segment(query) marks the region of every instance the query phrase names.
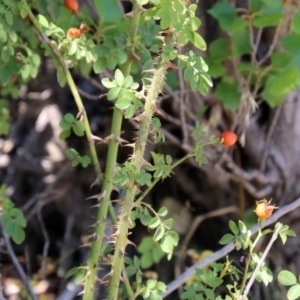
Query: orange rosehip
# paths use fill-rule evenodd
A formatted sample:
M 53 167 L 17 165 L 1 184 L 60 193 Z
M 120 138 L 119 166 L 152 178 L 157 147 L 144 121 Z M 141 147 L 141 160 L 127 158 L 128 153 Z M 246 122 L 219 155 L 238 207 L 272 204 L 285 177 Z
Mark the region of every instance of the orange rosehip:
M 80 37 L 82 33 L 80 29 L 76 28 L 70 28 L 69 30 L 68 28 L 67 35 L 68 38 L 72 37 L 76 38 L 80 38 Z
M 268 203 L 267 200 L 264 199 L 259 201 L 256 204 L 256 209 L 254 210 L 258 218 L 264 220 L 270 218 L 272 214 L 274 209 L 278 209 L 279 208 L 270 204 L 271 200 Z
M 79 6 L 77 0 L 64 0 L 64 4 L 66 8 L 70 10 L 71 12 L 76 13 L 78 10 Z
M 230 131 L 224 131 L 220 136 L 222 145 L 227 146 L 231 146 L 235 144 L 238 138 L 237 136 L 234 132 Z

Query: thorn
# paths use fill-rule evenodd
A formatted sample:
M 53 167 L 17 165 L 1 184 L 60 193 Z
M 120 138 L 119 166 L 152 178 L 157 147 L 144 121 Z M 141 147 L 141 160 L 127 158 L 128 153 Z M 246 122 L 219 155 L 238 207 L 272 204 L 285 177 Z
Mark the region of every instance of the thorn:
M 153 78 L 145 77 L 144 79 L 149 81 L 151 83 L 153 80 Z
M 164 117 L 164 115 L 157 107 L 156 105 L 156 111 L 153 113 L 155 113 L 163 117 Z
M 92 138 L 93 141 L 98 141 L 103 142 L 103 139 L 92 134 L 91 138 Z
M 120 249 L 120 256 L 124 257 L 126 253 L 125 254 L 125 250 L 122 246 Z
M 115 237 L 119 236 L 120 232 L 118 229 L 114 234 L 111 235 L 111 237 Z
M 146 73 L 149 72 L 150 73 L 155 74 L 156 70 L 157 69 L 148 69 L 143 71 L 142 72 L 142 73 Z
M 88 227 L 92 227 L 93 228 L 97 226 L 100 222 L 101 221 L 96 220 L 98 221 L 94 224 L 88 226 Z
M 90 190 L 96 185 L 100 186 L 100 184 L 98 178 L 96 178 L 94 182 L 91 184 L 90 189 Z
M 167 29 L 159 32 L 162 34 L 167 34 L 168 35 L 172 33 L 173 32 L 169 29 Z
M 98 200 L 100 203 L 100 200 L 104 198 L 106 195 L 107 191 L 105 190 L 103 190 L 101 194 L 99 196 Z
M 170 62 L 168 62 L 167 66 L 167 70 L 169 68 L 174 69 L 178 69 L 176 70 L 180 69 L 174 64 Z
M 130 227 L 133 227 L 133 225 L 132 221 L 130 217 L 128 217 L 127 220 L 130 225 Z
M 135 143 L 132 143 L 128 144 L 130 143 L 126 144 L 125 143 L 124 147 L 129 147 L 134 148 L 135 147 Z
M 98 99 L 101 99 L 106 97 L 107 95 L 107 93 L 105 93 L 100 95 L 99 95 Z
M 77 119 L 79 120 L 83 114 L 83 111 L 81 110 L 77 113 L 76 118 Z
M 112 200 L 111 203 L 115 203 L 122 204 L 123 203 L 123 199 L 115 199 L 117 200 Z
M 91 196 L 87 198 L 84 199 L 87 200 L 98 199 L 99 197 L 99 195 L 94 195 L 92 196 Z
M 163 42 L 165 42 L 165 37 L 163 36 L 155 36 L 155 38 L 161 40 Z
M 97 204 L 90 207 L 91 208 L 99 208 L 100 207 L 100 203 Z
M 120 193 L 120 190 L 115 186 L 113 186 L 113 190 L 119 193 Z
M 130 12 L 125 14 L 125 17 L 129 17 L 132 18 L 133 16 L 133 11 Z
M 87 247 L 91 247 L 91 243 L 89 242 L 90 243 L 86 243 L 78 247 L 80 248 Z
M 132 119 L 140 123 L 141 122 L 144 120 L 145 116 L 145 112 L 141 113 L 140 115 L 138 115 L 134 118 Z
M 128 159 L 129 161 L 133 161 L 135 157 L 135 155 L 133 154 L 131 155 L 129 155 Z
M 127 245 L 129 244 L 132 245 L 136 248 L 138 247 L 132 242 L 128 239 L 127 240 L 126 246 Z
M 114 272 L 113 268 L 112 270 L 103 277 L 103 279 L 109 276 L 112 277 Z
M 109 141 L 114 139 L 114 134 L 111 134 L 104 139 L 104 143 L 106 143 L 106 145 Z
M 145 166 L 151 166 L 151 164 L 149 162 L 144 159 L 143 158 L 142 165 L 143 166 L 147 165 Z
M 141 205 L 135 202 L 134 201 L 131 205 L 132 210 L 133 209 L 137 207 L 141 207 Z
M 100 278 L 96 277 L 96 281 L 100 283 L 98 284 L 107 284 L 109 281 L 108 280 L 106 281 L 101 280 Z
M 116 140 L 118 143 L 122 145 L 122 143 L 126 144 L 130 143 L 128 141 L 119 137 L 117 137 Z
M 91 241 L 97 240 L 98 236 L 96 233 L 94 233 L 88 236 L 87 237 L 87 238 L 93 240 Z

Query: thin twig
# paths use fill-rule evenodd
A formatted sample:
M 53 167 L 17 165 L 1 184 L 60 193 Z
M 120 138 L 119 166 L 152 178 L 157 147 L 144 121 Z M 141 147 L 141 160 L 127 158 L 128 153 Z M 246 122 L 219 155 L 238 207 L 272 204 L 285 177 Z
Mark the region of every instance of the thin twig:
M 100 98 L 99 95 L 92 95 L 86 92 L 77 86 L 77 89 L 80 95 L 88 99 L 88 100 L 99 101 Z
M 162 128 L 160 128 L 160 130 L 166 137 L 168 139 L 173 143 L 178 146 L 182 149 L 187 152 L 191 151 L 192 147 L 193 146 L 186 144 L 187 145 L 183 145 L 181 141 L 176 137 L 168 131 Z
M 270 65 L 266 67 L 261 71 L 259 73 L 257 76 L 254 86 L 254 88 L 252 93 L 253 99 L 258 98 L 258 92 L 260 88 L 261 90 L 261 84 L 260 84 L 262 79 L 265 75 L 273 69 L 272 65 Z
M 268 51 L 262 59 L 257 62 L 258 66 L 260 66 L 267 61 L 273 52 L 277 44 L 279 38 L 280 32 L 283 22 L 278 26 L 277 27 L 275 33 L 273 37 L 273 40 L 270 46 Z
M 185 111 L 184 106 L 185 108 L 185 99 L 184 82 L 182 69 L 178 71 L 179 77 L 180 89 L 179 108 L 180 121 L 181 125 L 181 129 L 183 136 L 183 142 L 182 140 L 183 145 L 187 144 L 189 135 L 187 128 Z
M 192 224 L 189 229 L 188 233 L 186 234 L 184 239 L 181 245 L 181 247 L 186 247 L 194 234 L 196 230 L 204 220 L 214 217 L 217 217 L 225 214 L 232 213 L 237 213 L 238 211 L 237 207 L 235 206 L 227 206 L 229 207 L 225 207 L 217 209 L 201 215 L 196 216 L 193 221 Z
M 263 27 L 260 27 L 257 32 L 256 40 L 255 43 L 255 47 L 254 49 L 256 50 L 255 54 L 257 54 L 258 48 L 260 43 L 263 30 Z
M 196 269 L 201 269 L 214 262 L 225 256 L 229 253 L 235 249 L 235 245 L 233 241 L 208 257 L 204 259 L 199 261 L 183 273 L 176 279 L 169 284 L 168 283 L 167 289 L 162 295 L 163 299 L 183 284 L 195 273 Z M 264 228 L 276 222 L 279 218 L 296 209 L 300 206 L 300 197 L 291 203 L 281 208 L 268 219 L 263 223 L 262 228 Z M 251 228 L 252 235 L 258 232 L 259 228 L 258 223 Z
M 3 289 L 2 278 L 1 273 L 2 275 L 2 269 L 1 271 L 2 267 L 2 265 L 0 262 L 0 300 L 4 300 L 5 299 L 3 293 Z
M 15 254 L 11 244 L 10 241 L 10 239 L 7 234 L 3 232 L 3 236 L 6 247 L 8 251 L 8 253 L 12 261 L 24 284 L 29 294 L 33 300 L 38 300 L 38 299 L 29 281 Z
M 93 78 L 89 77 L 87 77 L 86 80 L 92 85 L 100 90 L 100 91 L 105 92 L 106 90 L 101 83 L 101 82 L 98 81 Z
M 179 120 L 171 115 L 165 112 L 164 110 L 160 109 L 161 112 L 163 116 L 163 118 L 170 122 L 174 124 L 174 125 L 181 126 L 181 124 L 180 120 Z M 186 127 L 188 130 L 190 132 L 195 129 L 195 127 L 191 125 L 187 124 L 186 123 Z
M 42 215 L 42 210 L 43 206 L 41 205 L 38 210 L 37 216 L 40 223 L 42 232 L 45 240 L 45 242 L 43 250 L 43 256 L 41 266 L 41 270 L 40 268 L 42 278 L 45 278 L 45 273 L 47 261 L 49 247 L 50 245 L 50 241 L 48 232 L 45 226 L 45 224 Z
M 277 238 L 279 233 L 283 226 L 283 224 L 279 224 L 273 234 L 262 256 L 250 278 L 247 284 L 243 294 L 243 298 L 241 299 L 246 299 L 251 287 L 252 286 L 257 275 L 265 259 L 271 248 L 271 247 Z

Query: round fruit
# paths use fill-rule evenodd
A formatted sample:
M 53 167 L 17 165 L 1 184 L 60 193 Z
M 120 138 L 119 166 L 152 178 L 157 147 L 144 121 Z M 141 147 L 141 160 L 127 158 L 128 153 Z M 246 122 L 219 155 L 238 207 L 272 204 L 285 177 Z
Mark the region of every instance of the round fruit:
M 258 218 L 264 220 L 270 218 L 272 214 L 274 209 L 275 209 L 279 208 L 270 204 L 270 200 L 268 203 L 267 200 L 263 199 L 263 200 L 257 202 L 257 206 L 256 207 L 255 212 Z
M 80 29 L 76 28 L 70 28 L 69 30 L 68 28 L 67 35 L 68 38 L 72 37 L 76 38 L 80 38 L 81 34 L 82 33 Z
M 225 146 L 231 146 L 235 144 L 238 138 L 236 134 L 234 132 L 230 131 L 225 131 L 220 135 L 221 141 L 221 143 Z
M 79 6 L 77 0 L 64 0 L 64 3 L 65 7 L 74 13 L 76 13 L 78 10 Z

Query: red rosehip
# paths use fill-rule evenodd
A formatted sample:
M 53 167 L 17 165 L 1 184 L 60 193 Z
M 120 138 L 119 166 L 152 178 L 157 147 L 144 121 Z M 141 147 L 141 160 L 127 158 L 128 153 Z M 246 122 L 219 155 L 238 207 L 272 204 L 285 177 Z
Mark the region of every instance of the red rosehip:
M 77 0 L 64 0 L 64 4 L 66 8 L 70 10 L 71 12 L 76 13 L 78 10 L 79 6 Z
M 236 134 L 234 132 L 230 131 L 224 131 L 220 136 L 222 145 L 227 146 L 227 147 L 230 146 L 234 145 L 238 138 Z

